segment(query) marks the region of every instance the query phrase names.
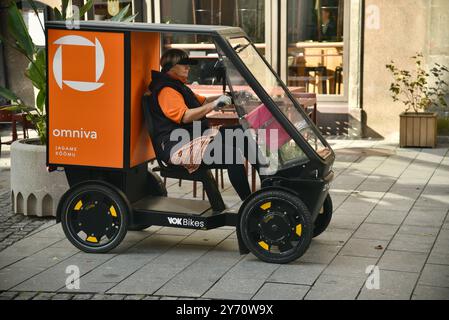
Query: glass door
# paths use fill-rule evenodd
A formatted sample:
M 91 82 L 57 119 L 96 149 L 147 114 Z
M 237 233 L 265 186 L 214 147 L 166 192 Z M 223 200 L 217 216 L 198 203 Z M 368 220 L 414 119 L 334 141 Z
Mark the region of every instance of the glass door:
M 347 69 L 346 56 L 348 40 L 346 36 L 348 32 L 346 17 L 348 10 L 349 1 L 345 0 L 284 0 L 280 10 L 284 12 L 281 16 L 281 26 L 285 31 L 284 36 L 281 40 L 281 76 L 289 87 L 293 87 L 302 92 L 315 93 L 321 96 L 330 96 L 337 100 L 345 97 L 347 83 L 346 79 Z

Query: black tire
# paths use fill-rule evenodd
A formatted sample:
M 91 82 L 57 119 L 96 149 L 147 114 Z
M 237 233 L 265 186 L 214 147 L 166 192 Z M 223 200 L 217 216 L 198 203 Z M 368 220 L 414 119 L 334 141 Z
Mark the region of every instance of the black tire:
M 243 242 L 252 253 L 261 260 L 270 263 L 288 263 L 297 259 L 303 255 L 309 247 L 313 233 L 313 226 L 310 212 L 301 199 L 290 193 L 279 190 L 270 190 L 259 193 L 246 203 L 241 213 L 239 226 Z
M 123 196 L 116 190 L 103 184 L 93 182 L 88 184 L 84 184 L 68 191 L 61 206 L 61 222 L 63 230 L 67 238 L 74 246 L 83 251 L 89 253 L 104 253 L 111 250 L 121 243 L 126 234 L 128 226 L 130 208 Z
M 333 208 L 332 200 L 330 195 L 328 194 L 318 215 L 314 223 L 314 228 L 313 237 L 316 237 L 326 230 L 332 218 Z

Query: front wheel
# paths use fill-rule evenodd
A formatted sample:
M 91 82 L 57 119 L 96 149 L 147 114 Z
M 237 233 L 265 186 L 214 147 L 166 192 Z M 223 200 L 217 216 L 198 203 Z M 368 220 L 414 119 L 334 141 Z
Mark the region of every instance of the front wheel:
M 240 228 L 243 241 L 249 250 L 257 257 L 263 261 L 271 263 L 287 263 L 296 260 L 304 254 L 310 245 L 313 233 L 313 227 L 310 212 L 301 199 L 294 195 L 284 191 L 276 190 L 270 190 L 260 193 L 253 198 L 246 204 L 242 211 L 240 219 Z
M 64 233 L 70 242 L 76 247 L 85 252 L 92 253 L 102 253 L 110 251 L 118 245 L 126 235 L 130 209 L 122 195 L 111 187 L 101 184 L 92 182 L 92 183 L 82 185 L 69 190 L 65 197 L 61 207 L 61 222 Z

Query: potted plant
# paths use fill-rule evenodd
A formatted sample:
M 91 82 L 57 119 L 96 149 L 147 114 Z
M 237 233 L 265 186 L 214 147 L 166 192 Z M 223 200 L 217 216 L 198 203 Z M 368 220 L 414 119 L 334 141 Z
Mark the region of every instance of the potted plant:
M 47 116 L 45 110 L 45 104 L 47 96 L 46 79 L 46 59 L 45 48 L 40 48 L 33 43 L 23 18 L 14 1 L 11 1 L 8 11 L 8 30 L 13 41 L 0 37 L 2 42 L 10 46 L 26 57 L 29 62 L 25 75 L 32 83 L 37 93 L 34 106 L 28 105 L 18 95 L 6 88 L 0 86 L 0 95 L 11 103 L 4 106 L 0 106 L 0 110 L 24 113 L 37 132 L 38 138 L 32 139 L 18 140 L 11 145 L 11 198 L 13 202 L 13 209 L 15 213 L 43 216 L 56 214 L 56 207 L 60 198 L 68 188 L 67 181 L 64 172 L 54 172 L 50 174 L 46 169 Z M 72 19 L 71 0 L 62 0 L 62 10 L 54 9 L 55 20 L 61 20 Z M 109 20 L 120 21 L 132 21 L 136 15 L 128 15 L 129 4 Z M 89 0 L 79 11 L 82 17 L 92 6 L 93 0 Z M 38 11 L 34 1 L 28 0 L 36 15 Z M 41 21 L 42 30 L 44 28 Z
M 415 70 L 411 71 L 399 69 L 393 61 L 385 66 L 392 74 L 394 80 L 390 86 L 390 90 L 393 100 L 402 102 L 405 106 L 405 111 L 400 114 L 400 147 L 435 147 L 437 142 L 437 113 L 429 110 L 433 108 L 448 107 L 444 97 L 448 92 L 448 84 L 443 80 L 445 76 L 449 72 L 448 68 L 437 63 L 427 72 L 423 67 L 423 55 L 420 53 L 412 57 L 415 63 Z

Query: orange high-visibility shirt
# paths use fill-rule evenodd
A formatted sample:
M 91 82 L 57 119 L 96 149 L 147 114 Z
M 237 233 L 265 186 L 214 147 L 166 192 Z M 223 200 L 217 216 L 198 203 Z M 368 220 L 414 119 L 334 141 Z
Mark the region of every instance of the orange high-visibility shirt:
M 180 124 L 184 115 L 188 108 L 181 93 L 170 87 L 164 87 L 160 92 L 158 96 L 158 102 L 161 109 L 165 116 L 176 123 Z M 206 101 L 206 97 L 199 95 L 195 93 L 195 96 L 201 105 Z

